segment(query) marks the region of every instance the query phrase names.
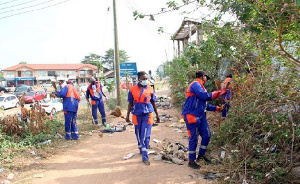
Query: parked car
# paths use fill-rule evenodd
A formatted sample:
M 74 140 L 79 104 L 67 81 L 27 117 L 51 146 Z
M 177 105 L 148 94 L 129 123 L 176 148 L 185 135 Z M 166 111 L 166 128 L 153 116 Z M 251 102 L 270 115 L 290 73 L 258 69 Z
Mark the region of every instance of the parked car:
M 33 91 L 32 87 L 27 85 L 23 85 L 16 87 L 14 92 L 14 96 L 15 95 L 18 97 L 22 96 L 24 93 L 28 92 Z
M 19 100 L 15 95 L 11 94 L 4 94 L 0 96 L 0 106 L 3 110 L 14 107 L 19 107 Z
M 2 85 L 0 85 L 0 91 L 4 91 L 6 93 L 10 92 L 10 88 L 8 87 L 6 87 Z
M 62 111 L 63 110 L 63 106 L 62 102 L 60 98 L 56 98 L 54 99 L 46 99 L 41 101 L 40 104 L 42 108 L 46 111 L 46 113 L 50 114 L 52 111 L 52 114 L 54 114 L 59 111 Z
M 26 92 L 26 95 L 22 97 L 26 104 L 27 103 L 33 103 L 37 101 L 40 101 L 46 98 L 47 97 L 47 93 L 43 91 L 32 91 L 30 92 Z
M 50 83 L 44 83 L 40 86 L 43 87 L 51 87 L 53 85 Z

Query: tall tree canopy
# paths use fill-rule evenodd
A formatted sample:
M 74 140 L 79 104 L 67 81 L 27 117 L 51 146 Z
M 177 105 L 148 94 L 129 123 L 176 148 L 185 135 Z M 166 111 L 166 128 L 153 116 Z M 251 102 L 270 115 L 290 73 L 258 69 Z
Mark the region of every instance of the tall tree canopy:
M 81 63 L 86 64 L 91 64 L 97 66 L 98 71 L 102 70 L 103 66 L 102 65 L 102 58 L 101 56 L 94 53 L 90 53 L 87 57 L 86 55 L 85 57 L 82 61 Z
M 107 50 L 104 56 L 103 57 L 103 64 L 109 69 L 113 69 L 114 67 L 114 49 L 110 48 L 112 49 Z M 130 57 L 127 54 L 125 50 L 120 50 L 119 53 L 119 57 L 120 63 L 127 62 L 128 62 Z

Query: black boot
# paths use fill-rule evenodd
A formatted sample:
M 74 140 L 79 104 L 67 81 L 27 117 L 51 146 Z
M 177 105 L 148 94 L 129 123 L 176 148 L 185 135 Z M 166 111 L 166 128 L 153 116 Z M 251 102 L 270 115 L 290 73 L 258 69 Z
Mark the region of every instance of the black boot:
M 204 155 L 198 155 L 196 160 L 199 161 L 202 159 L 207 163 L 209 164 L 213 163 L 210 161 L 212 160 L 208 158 Z
M 194 161 L 189 161 L 188 166 L 189 167 L 193 168 L 194 169 L 200 169 L 201 166 L 199 165 L 193 160 Z

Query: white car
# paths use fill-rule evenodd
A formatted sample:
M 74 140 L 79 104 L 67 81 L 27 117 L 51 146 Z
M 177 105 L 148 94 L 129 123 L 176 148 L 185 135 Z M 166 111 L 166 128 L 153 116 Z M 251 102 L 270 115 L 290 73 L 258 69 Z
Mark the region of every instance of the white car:
M 0 96 L 0 106 L 3 110 L 14 107 L 19 107 L 20 103 L 19 104 L 19 100 L 15 95 L 11 94 L 4 94 Z
M 52 114 L 54 114 L 59 111 L 62 111 L 63 110 L 63 106 L 62 102 L 60 98 L 57 98 L 53 99 L 45 99 L 41 101 L 40 100 L 40 104 L 42 107 L 46 112 L 46 113 L 50 114 L 52 111 Z

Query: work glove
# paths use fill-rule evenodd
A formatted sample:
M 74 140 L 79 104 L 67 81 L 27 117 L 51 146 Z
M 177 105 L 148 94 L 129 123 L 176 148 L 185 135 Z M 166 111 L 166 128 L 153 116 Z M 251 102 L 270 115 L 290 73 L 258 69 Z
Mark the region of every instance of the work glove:
M 226 93 L 230 90 L 229 89 L 223 88 L 220 90 L 212 92 L 212 100 L 216 99 L 223 95 L 228 94 Z

